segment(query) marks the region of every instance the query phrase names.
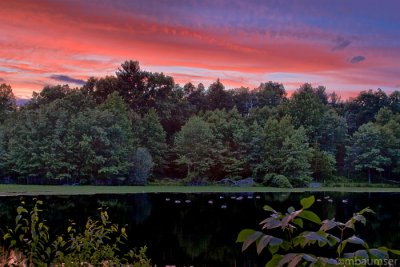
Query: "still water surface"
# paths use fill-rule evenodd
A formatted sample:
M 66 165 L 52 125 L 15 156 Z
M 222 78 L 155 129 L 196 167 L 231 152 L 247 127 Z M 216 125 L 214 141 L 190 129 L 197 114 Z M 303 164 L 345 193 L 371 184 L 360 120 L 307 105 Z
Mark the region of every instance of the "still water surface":
M 236 238 L 241 229 L 248 228 L 258 229 L 258 223 L 269 214 L 261 209 L 266 203 L 278 210 L 283 211 L 292 206 L 299 208 L 298 200 L 312 193 L 232 193 L 228 194 L 214 193 L 197 193 L 185 194 L 160 193 L 152 194 L 101 195 L 87 196 L 38 196 L 44 203 L 45 215 L 53 233 L 64 233 L 68 225 L 68 219 L 72 219 L 79 225 L 84 225 L 88 216 L 97 217 L 97 208 L 103 205 L 109 207 L 110 220 L 121 225 L 127 225 L 130 246 L 141 246 L 146 245 L 148 249 L 148 255 L 157 266 L 173 265 L 180 266 L 261 266 L 266 263 L 266 258 L 256 256 L 255 248 L 251 248 L 248 252 L 242 254 L 240 245 L 235 243 Z M 321 219 L 328 218 L 335 218 L 339 220 L 346 220 L 354 213 L 366 207 L 370 207 L 377 213 L 368 217 L 367 227 L 358 226 L 359 234 L 368 242 L 371 247 L 377 247 L 383 245 L 394 248 L 400 248 L 400 216 L 399 193 L 330 193 L 314 193 L 321 202 L 316 202 L 311 209 L 320 215 Z M 20 197 L 1 197 L 0 202 L 0 220 L 2 228 L 6 225 L 13 225 L 15 210 L 20 201 Z M 28 203 L 32 197 L 25 197 Z M 263 257 L 268 257 L 268 253 Z

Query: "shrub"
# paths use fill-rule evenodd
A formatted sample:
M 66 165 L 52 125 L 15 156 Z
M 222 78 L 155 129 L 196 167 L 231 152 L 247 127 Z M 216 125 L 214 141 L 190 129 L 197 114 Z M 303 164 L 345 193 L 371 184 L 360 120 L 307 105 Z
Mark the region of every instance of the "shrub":
M 271 183 L 272 186 L 275 186 L 281 188 L 292 188 L 292 186 L 288 179 L 288 178 L 283 175 L 275 175 L 272 180 Z
M 289 207 L 286 213 L 279 212 L 267 205 L 263 208 L 272 214 L 260 223 L 262 230 L 267 232 L 245 229 L 240 232 L 237 238 L 237 242 L 243 243 L 242 247 L 242 251 L 246 250 L 251 244 L 255 243 L 258 254 L 262 253 L 267 247 L 271 255 L 271 259 L 264 267 L 297 266 L 346 266 L 346 260 L 372 259 L 385 260 L 389 259 L 389 252 L 400 256 L 400 251 L 386 248 L 387 247 L 373 248 L 369 248 L 368 244 L 359 237 L 355 235 L 355 227 L 356 223 L 366 224 L 365 213 L 373 213 L 368 207 L 355 214 L 348 221 L 344 223 L 332 219 L 328 219 L 321 221 L 318 215 L 309 210 L 315 200 L 314 196 L 300 200 L 302 208 L 296 211 L 293 207 Z M 308 229 L 309 223 L 304 222 L 304 220 L 311 222 L 315 227 Z M 338 257 L 331 257 L 332 251 L 336 251 Z
M 5 232 L 3 238 L 9 247 L 5 251 L 3 258 L 13 257 L 14 266 L 114 266 L 119 266 L 123 264 L 136 267 L 152 267 L 151 262 L 146 256 L 146 247 L 131 250 L 125 254 L 121 253 L 122 246 L 128 237 L 124 228 L 110 222 L 107 211 L 103 208 L 99 208 L 100 220 L 96 220 L 88 218 L 83 233 L 76 231 L 74 222 L 68 227 L 66 237 L 62 236 L 56 236 L 54 240 L 50 240 L 49 229 L 44 219 L 40 216 L 42 211 L 40 208 L 42 201 L 36 200 L 33 208 L 30 212 L 24 206 L 24 201 L 17 209 L 16 224 L 14 228 L 8 228 Z

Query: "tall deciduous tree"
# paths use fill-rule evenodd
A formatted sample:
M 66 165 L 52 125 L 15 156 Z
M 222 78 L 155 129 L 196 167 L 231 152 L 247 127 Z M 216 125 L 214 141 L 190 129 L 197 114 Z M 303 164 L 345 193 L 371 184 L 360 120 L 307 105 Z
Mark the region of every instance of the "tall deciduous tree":
M 286 111 L 288 115 L 292 116 L 293 124 L 297 127 L 303 126 L 309 138 L 313 142 L 318 139 L 319 131 L 322 125 L 324 113 L 325 113 L 327 108 L 324 104 L 325 100 L 328 101 L 324 97 L 323 93 L 324 89 L 320 88 L 314 88 L 309 84 L 303 84 L 298 90 L 294 92 L 289 102 L 288 102 Z
M 259 87 L 256 89 L 257 105 L 260 107 L 268 106 L 269 107 L 273 107 L 277 106 L 281 104 L 286 100 L 286 96 L 287 94 L 282 84 L 276 83 L 270 81 L 266 83 L 261 83 Z
M 291 184 L 294 186 L 303 186 L 311 181 L 311 176 L 310 163 L 312 156 L 312 150 L 309 146 L 305 132 L 303 128 L 295 129 L 289 117 L 285 117 L 280 120 L 272 119 L 268 119 L 264 127 L 262 141 L 262 162 L 256 167 L 258 173 L 271 174 L 278 174 L 286 176 Z
M 178 133 L 175 138 L 175 148 L 178 158 L 176 161 L 179 164 L 185 165 L 187 169 L 187 177 L 192 178 L 199 176 L 204 177 L 212 164 L 212 149 L 215 143 L 215 138 L 210 127 L 210 125 L 199 117 L 193 115 Z
M 361 125 L 358 130 L 354 133 L 351 139 L 350 146 L 347 147 L 347 159 L 353 168 L 357 171 L 366 171 L 368 175 L 368 182 L 371 183 L 371 177 L 373 171 L 378 172 L 382 172 L 384 166 L 388 165 L 390 161 L 388 157 L 384 156 L 383 151 L 383 142 L 381 133 L 377 127 L 371 122 Z
M 164 166 L 167 149 L 166 138 L 166 133 L 161 125 L 159 117 L 155 109 L 150 109 L 140 120 L 138 127 L 139 133 L 138 132 L 139 142 L 139 146 L 147 148 L 151 155 L 154 162 L 154 166 L 155 170 L 159 173 L 161 172 Z
M 218 110 L 206 112 L 204 115 L 205 120 L 209 123 L 216 140 L 215 150 L 216 150 L 214 161 L 211 171 L 214 179 L 219 179 L 228 176 L 232 178 L 238 178 L 242 177 L 247 168 L 246 147 L 245 140 L 247 133 L 243 118 L 236 108 L 229 111 Z

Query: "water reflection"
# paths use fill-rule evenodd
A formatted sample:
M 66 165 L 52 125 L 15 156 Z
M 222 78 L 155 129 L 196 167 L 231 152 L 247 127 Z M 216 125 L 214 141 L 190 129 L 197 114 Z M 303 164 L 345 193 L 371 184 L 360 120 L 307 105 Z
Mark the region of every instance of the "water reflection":
M 311 193 L 301 194 L 297 193 L 237 194 L 159 194 L 100 195 L 90 196 L 40 196 L 44 201 L 46 218 L 50 224 L 50 228 L 55 233 L 64 233 L 68 223 L 68 219 L 72 219 L 79 225 L 83 226 L 88 216 L 96 217 L 98 206 L 109 206 L 110 219 L 121 225 L 128 225 L 128 233 L 130 237 L 130 246 L 138 246 L 147 245 L 150 258 L 159 266 L 171 265 L 184 266 L 258 266 L 266 260 L 256 255 L 255 250 L 250 250 L 245 253 L 241 252 L 240 245 L 234 243 L 238 233 L 242 228 L 258 228 L 258 223 L 268 215 L 262 209 L 263 205 L 267 204 L 278 210 L 284 211 L 290 206 L 298 207 L 298 201 Z M 376 212 L 377 216 L 368 216 L 367 227 L 359 226 L 358 230 L 363 238 L 367 240 L 370 245 L 375 247 L 383 245 L 395 248 L 400 245 L 400 237 L 398 233 L 400 228 L 400 207 L 395 203 L 400 194 L 396 193 L 356 193 L 352 194 L 338 193 L 315 193 L 317 201 L 312 209 L 324 218 L 335 218 L 339 220 L 345 220 L 353 215 L 353 213 L 369 206 Z M 15 215 L 14 211 L 19 202 L 19 197 L 1 197 L 0 202 L 0 217 L 1 225 L 12 225 Z

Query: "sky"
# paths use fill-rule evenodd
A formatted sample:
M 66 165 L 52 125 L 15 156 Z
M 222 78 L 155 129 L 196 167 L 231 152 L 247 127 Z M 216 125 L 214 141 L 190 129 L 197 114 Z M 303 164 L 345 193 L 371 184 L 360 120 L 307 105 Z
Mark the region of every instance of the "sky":
M 188 82 L 197 83 L 201 82 L 207 86 L 219 78 L 226 88 L 247 87 L 254 88 L 263 82 L 272 81 L 282 83 L 289 93 L 307 81 L 315 86 L 321 85 L 326 86 L 328 92 L 334 91 L 346 99 L 364 90 L 381 88 L 389 93 L 400 88 L 400 0 L 378 0 L 242 0 L 135 0 L 93 0 L 89 1 L 73 0 L 0 0 L 0 83 L 10 84 L 18 98 L 30 98 L 33 91 L 39 92 L 45 85 L 68 84 L 73 87 L 81 86 L 89 77 L 101 77 L 114 74 L 124 60 L 138 60 L 143 70 L 165 73 L 174 77 L 175 82 L 182 85 Z

